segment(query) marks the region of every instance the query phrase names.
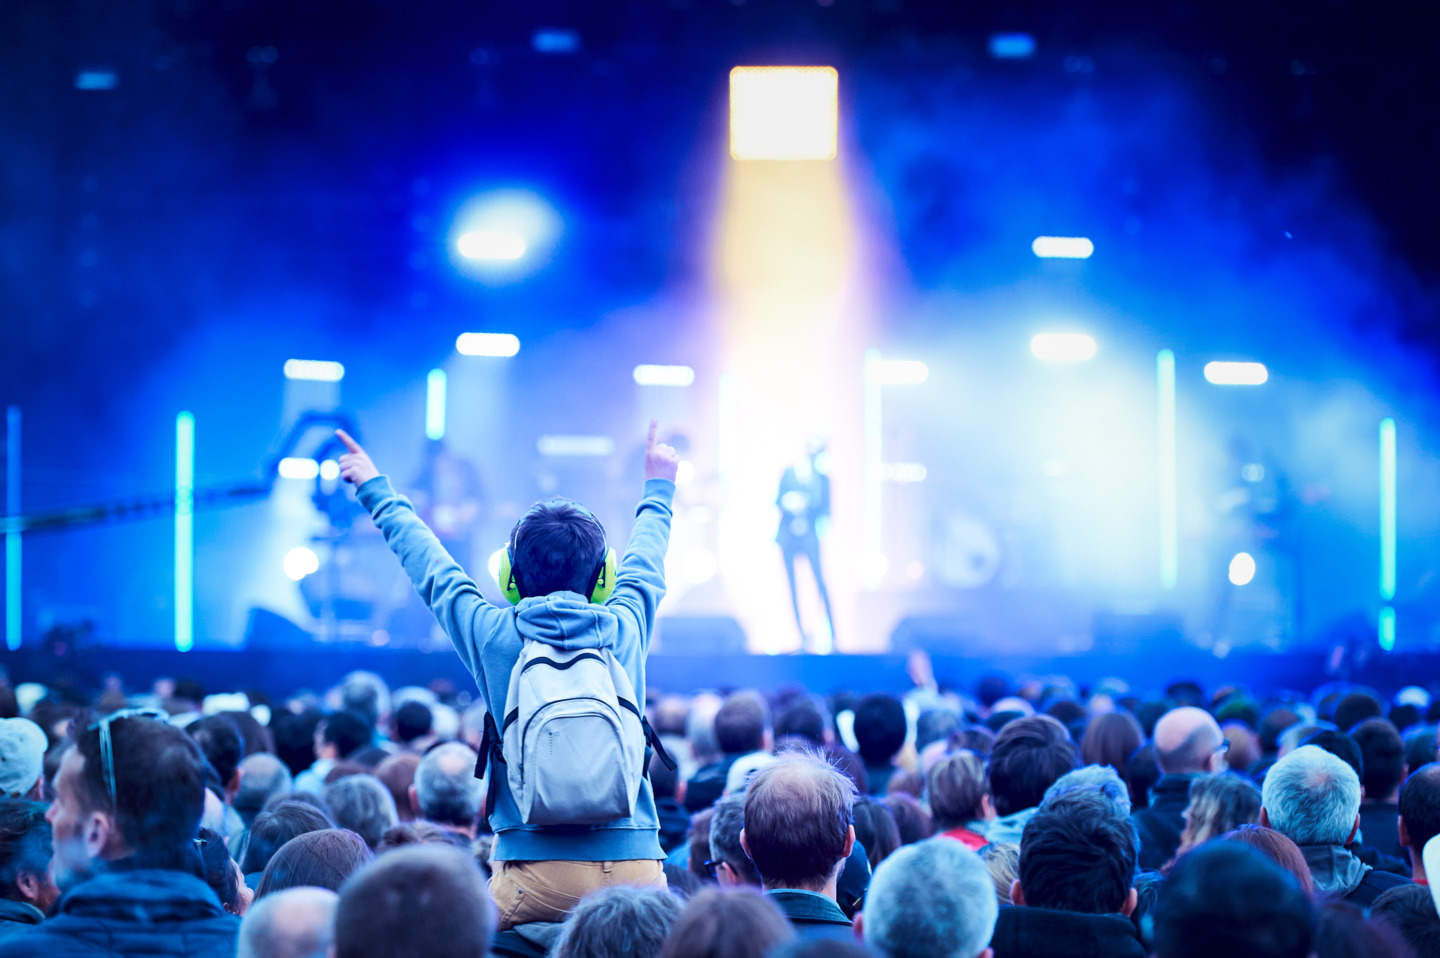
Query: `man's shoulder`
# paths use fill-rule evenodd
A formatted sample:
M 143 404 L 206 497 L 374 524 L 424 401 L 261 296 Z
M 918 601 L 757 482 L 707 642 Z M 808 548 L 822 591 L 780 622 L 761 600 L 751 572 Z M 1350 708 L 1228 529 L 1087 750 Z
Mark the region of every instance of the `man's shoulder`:
M 835 901 L 824 895 L 792 889 L 776 889 L 766 893 L 793 924 L 814 924 L 851 926 L 852 922 L 843 912 Z
M 1386 890 L 1403 885 L 1412 884 L 1412 879 L 1396 873 L 1372 868 L 1364 877 L 1361 883 L 1379 890 Z

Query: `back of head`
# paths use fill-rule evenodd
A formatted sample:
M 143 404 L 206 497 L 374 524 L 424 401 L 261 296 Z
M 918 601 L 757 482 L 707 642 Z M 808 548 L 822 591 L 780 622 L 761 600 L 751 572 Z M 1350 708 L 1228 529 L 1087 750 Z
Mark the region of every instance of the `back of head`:
M 542 596 L 564 591 L 587 594 L 594 571 L 605 558 L 606 539 L 603 528 L 589 511 L 571 500 L 558 498 L 535 504 L 523 517 L 515 532 L 513 562 L 517 584 L 523 597 Z
M 874 873 L 866 897 L 863 922 L 864 942 L 882 958 L 975 958 L 988 946 L 999 911 L 989 870 L 977 855 L 958 842 L 937 840 L 903 848 L 884 861 Z
M 1386 802 L 1401 785 L 1404 777 L 1405 763 L 1404 743 L 1397 729 L 1385 718 L 1371 718 L 1361 722 L 1351 730 L 1350 737 L 1359 748 L 1362 761 L 1362 783 L 1367 799 L 1374 802 Z
M 81 801 L 88 810 L 114 809 L 124 844 L 136 853 L 159 860 L 178 855 L 194 859 L 191 843 L 198 831 L 204 808 L 208 764 L 198 746 L 183 730 L 149 717 L 118 718 L 110 723 L 115 793 L 113 806 L 108 795 L 99 726 L 80 733 L 74 747 L 85 763 L 79 783 Z
M 1362 753 L 1357 743 L 1346 733 L 1332 729 L 1324 729 L 1307 737 L 1299 744 L 1315 746 L 1335 756 L 1347 764 L 1355 771 L 1357 778 L 1363 779 L 1365 773 Z
M 469 842 L 460 834 L 450 829 L 422 821 L 413 821 L 398 825 L 387 830 L 374 850 L 377 855 L 408 845 L 427 844 L 440 844 L 465 849 L 469 849 Z
M 1081 744 L 1081 759 L 1087 765 L 1093 764 L 1108 765 L 1124 776 L 1127 771 L 1131 755 L 1140 747 L 1144 740 L 1139 724 L 1129 713 L 1117 711 L 1095 715 L 1087 725 Z
M 241 779 L 232 804 L 236 811 L 248 826 L 270 800 L 278 796 L 288 795 L 293 785 L 293 779 L 287 767 L 276 756 L 263 752 L 249 755 L 240 762 Z
M 1413 728 L 1405 735 L 1404 742 L 1405 765 L 1410 769 L 1414 770 L 1435 761 L 1440 753 L 1440 747 L 1437 747 L 1437 728 L 1431 724 Z
M 459 743 L 446 743 L 433 749 L 422 758 L 416 770 L 414 782 L 420 817 L 436 823 L 461 827 L 471 827 L 483 806 L 485 796 L 481 781 L 475 778 L 476 753 L 467 746 Z
M 474 860 L 458 849 L 435 845 L 404 847 L 388 853 L 343 885 L 335 918 L 334 958 L 429 958 L 443 954 L 447 958 L 486 958 L 496 918 L 484 878 Z
M 393 722 L 395 740 L 402 744 L 408 744 L 419 738 L 430 734 L 434 717 L 429 706 L 422 702 L 412 700 L 404 703 L 395 711 Z
M 1005 726 L 996 738 L 990 757 L 989 788 L 997 814 L 1004 816 L 1039 805 L 1047 789 L 1059 778 L 1076 767 L 1076 753 L 1068 732 L 1060 722 L 1044 715 L 1019 718 Z
M 298 774 L 310 766 L 314 760 L 314 733 L 322 717 L 318 711 L 311 709 L 299 714 L 284 710 L 277 711 L 272 717 L 269 728 L 274 739 L 276 754 L 293 774 Z
M 1357 724 L 1371 718 L 1384 716 L 1385 710 L 1383 703 L 1371 693 L 1357 691 L 1347 695 L 1337 703 L 1334 715 L 1334 722 L 1338 729 L 1348 732 Z
M 410 787 L 414 784 L 416 773 L 421 759 L 418 755 L 408 752 L 390 756 L 375 767 L 374 774 L 387 789 L 396 805 L 398 815 L 402 822 L 411 821 L 415 817 L 409 792 Z
M 1278 761 L 1266 775 L 1262 791 L 1262 803 L 1270 826 L 1289 837 L 1299 845 L 1344 845 L 1353 832 L 1360 805 L 1360 781 L 1354 770 L 1339 758 L 1315 746 L 1302 746 Z
M 1182 847 L 1189 848 L 1224 834 L 1242 825 L 1258 823 L 1261 804 L 1261 791 L 1247 779 L 1230 773 L 1221 773 L 1200 777 L 1192 782 L 1189 794 L 1189 804 L 1185 812 L 1186 825 L 1182 839 Z
M 395 803 L 388 789 L 374 775 L 358 774 L 343 778 L 325 787 L 324 797 L 334 814 L 337 825 L 356 832 L 372 850 L 387 830 L 400 823 Z
M 1209 958 L 1230 955 L 1252 958 L 1305 958 L 1310 953 L 1314 915 L 1309 899 L 1292 877 L 1258 852 L 1235 842 L 1211 842 L 1180 858 L 1161 891 L 1154 922 L 1155 955 L 1159 958 Z
M 798 699 L 783 712 L 775 722 L 775 734 L 777 739 L 792 736 L 802 739 L 813 747 L 823 747 L 829 730 L 830 718 L 827 709 L 813 697 L 807 696 Z
M 253 904 L 241 921 L 236 958 L 313 958 L 325 955 L 333 942 L 335 913 L 339 898 L 335 892 L 323 888 L 299 887 L 277 892 Z
M 1245 844 L 1257 850 L 1273 863 L 1291 875 L 1307 896 L 1314 893 L 1313 879 L 1303 853 L 1293 840 L 1276 830 L 1256 824 L 1244 824 L 1220 836 L 1222 840 Z
M 1425 765 L 1414 771 L 1407 779 L 1399 793 L 1399 816 L 1405 827 L 1412 851 L 1417 855 L 1433 837 L 1440 833 L 1440 762 Z
M 1043 805 L 1025 826 L 1021 841 L 1018 876 L 1026 906 L 1089 914 L 1119 913 L 1125 905 L 1137 865 L 1138 839 L 1132 821 L 1095 789 L 1087 787 L 1069 790 Z
M 347 879 L 373 859 L 372 851 L 357 834 L 349 830 L 336 828 L 309 832 L 300 835 L 281 846 L 267 864 L 256 890 L 257 900 L 282 889 L 306 886 L 338 890 Z
M 793 928 L 775 904 L 761 894 L 743 889 L 726 891 L 708 890 L 693 897 L 676 919 L 661 953 L 661 958 L 763 958 L 777 945 L 793 939 L 795 934 Z
M 853 820 L 853 809 L 856 793 L 853 783 L 819 756 L 791 751 L 756 774 L 746 791 L 744 818 L 746 848 L 766 886 L 818 890 L 834 875 L 845 857 L 845 845 Z
M 223 715 L 211 715 L 200 718 L 186 726 L 185 731 L 194 739 L 217 774 L 223 786 L 228 789 L 245 754 L 245 743 L 239 728 L 231 718 Z
M 1373 920 L 1384 923 L 1393 929 L 1406 941 L 1417 956 L 1440 955 L 1440 913 L 1428 887 L 1412 883 L 1389 889 L 1376 898 L 1372 904 L 1370 913 Z
M 551 953 L 553 958 L 657 958 L 681 909 L 679 899 L 664 890 L 615 886 L 588 895 L 572 911 Z
M 334 746 L 339 759 L 346 758 L 357 751 L 370 745 L 374 735 L 374 725 L 368 722 L 366 718 L 350 711 L 340 711 L 327 716 L 324 721 L 323 741 Z
M 887 765 L 904 745 L 907 734 L 907 721 L 903 706 L 895 696 L 881 693 L 865 696 L 855 707 L 853 727 L 859 753 L 868 766 Z
M 333 824 L 320 810 L 305 802 L 287 801 L 256 817 L 248 833 L 244 852 L 240 860 L 242 870 L 246 875 L 263 871 L 277 850 L 292 839 L 304 833 L 331 828 Z
M 770 727 L 769 710 L 763 698 L 756 691 L 743 691 L 730 694 L 715 716 L 714 725 L 715 736 L 718 748 L 726 754 L 746 753 L 760 750 L 764 747 L 765 733 Z
M 1086 789 L 1110 802 L 1119 814 L 1130 815 L 1132 805 L 1127 785 L 1113 768 L 1107 765 L 1086 765 L 1065 774 L 1055 781 L 1046 792 L 1041 804 L 1042 808 L 1056 797 L 1075 789 Z
M 865 849 L 868 862 L 872 871 L 901 845 L 898 825 L 885 805 L 867 796 L 862 796 L 856 800 L 852 810 L 856 839 Z
M 21 878 L 26 876 L 44 882 L 48 872 L 53 851 L 52 829 L 46 818 L 46 805 L 18 798 L 0 798 L 0 899 L 23 900 L 18 886 Z
M 745 811 L 746 795 L 742 792 L 724 796 L 714 806 L 709 821 L 709 856 L 712 861 L 727 863 L 733 872 L 743 883 L 757 886 L 761 884 L 760 877 L 740 844 L 740 834 L 745 825 Z
M 1223 734 L 1213 717 L 1202 709 L 1192 706 L 1185 706 L 1167 711 L 1156 723 L 1153 735 L 1159 769 L 1166 774 L 1188 774 L 1209 772 L 1216 751 L 1224 741 Z
M 902 845 L 908 845 L 929 838 L 934 834 L 936 827 L 930 816 L 925 811 L 914 797 L 904 793 L 895 793 L 885 797 L 883 802 L 895 820 Z
M 933 743 L 949 740 L 951 736 L 961 731 L 961 718 L 956 712 L 948 708 L 930 708 L 920 713 L 916 720 L 915 749 L 922 752 Z
M 390 691 L 385 681 L 375 673 L 363 671 L 354 671 L 345 676 L 340 687 L 342 709 L 361 718 L 372 732 L 377 728 L 381 720 L 390 714 Z
M 1356 906 L 1341 900 L 1325 900 L 1318 903 L 1314 943 L 1316 958 L 1417 958 L 1401 934 L 1386 923 L 1366 921 L 1366 913 Z
M 951 830 L 983 817 L 982 803 L 986 792 L 985 770 L 983 760 L 972 752 L 962 751 L 942 759 L 932 767 L 927 778 L 927 791 L 935 827 L 941 830 Z

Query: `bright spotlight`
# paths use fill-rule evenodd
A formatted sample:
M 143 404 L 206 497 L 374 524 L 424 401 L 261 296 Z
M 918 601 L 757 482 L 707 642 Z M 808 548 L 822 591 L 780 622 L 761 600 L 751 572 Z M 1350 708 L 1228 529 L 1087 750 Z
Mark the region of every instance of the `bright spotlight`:
M 1028 58 L 1034 55 L 1036 48 L 1035 38 L 1029 33 L 996 33 L 989 36 L 989 50 L 992 57 L 998 59 L 1019 59 Z
M 527 245 L 523 237 L 513 233 L 485 230 L 477 230 L 462 234 L 457 241 L 457 249 L 461 256 L 471 260 L 486 261 L 516 261 L 526 253 Z
M 1088 335 L 1076 333 L 1042 333 L 1034 336 L 1031 343 L 1032 354 L 1037 358 L 1044 361 L 1065 362 L 1083 361 L 1092 358 L 1096 352 L 1096 345 L 1094 339 Z
M 730 153 L 737 160 L 830 160 L 837 155 L 838 125 L 838 72 L 832 67 L 742 67 L 733 68 L 730 74 Z
M 487 568 L 492 579 L 503 588 L 504 584 L 499 582 L 501 563 L 505 556 L 505 548 L 501 548 L 492 553 L 487 563 Z
M 866 362 L 866 374 L 868 382 L 875 385 L 918 385 L 927 381 L 929 372 L 928 367 L 924 362 L 913 360 L 895 360 L 873 359 Z
M 1256 571 L 1256 564 L 1254 559 L 1249 553 L 1241 552 L 1234 556 L 1229 565 L 1229 581 L 1236 586 L 1243 586 L 1249 584 L 1254 578 Z
M 717 560 L 713 553 L 703 548 L 697 548 L 686 554 L 683 562 L 685 579 L 692 584 L 699 585 L 709 581 L 714 578 L 718 570 Z
M 928 475 L 927 466 L 919 463 L 893 462 L 884 464 L 882 468 L 883 477 L 888 481 L 898 484 L 908 484 L 924 482 Z
M 637 365 L 633 371 L 633 377 L 636 384 L 646 386 L 688 387 L 693 384 L 695 375 L 692 367 L 681 365 Z
M 320 473 L 320 464 L 314 459 L 286 457 L 280 460 L 277 471 L 280 478 L 300 480 L 314 480 Z
M 1032 250 L 1038 258 L 1089 259 L 1094 253 L 1094 243 L 1087 237 L 1038 236 L 1032 243 Z
M 1256 362 L 1217 362 L 1208 362 L 1204 368 L 1204 376 L 1210 383 L 1220 385 L 1259 385 L 1268 381 L 1268 371 L 1264 364 Z
M 340 362 L 294 359 L 285 361 L 283 370 L 286 378 L 292 380 L 304 380 L 326 382 L 338 382 L 344 377 L 344 367 Z
M 489 333 L 463 333 L 456 340 L 456 350 L 463 355 L 474 356 L 506 358 L 515 356 L 520 348 L 520 341 L 514 334 Z
M 285 556 L 283 562 L 284 570 L 288 577 L 297 582 L 319 570 L 319 557 L 310 549 L 306 547 L 298 547 L 289 551 Z
M 543 435 L 537 441 L 537 450 L 541 456 L 562 457 L 605 457 L 611 455 L 615 448 L 614 440 L 607 436 L 593 435 Z
M 340 469 L 337 461 L 328 459 L 320 463 L 319 470 L 319 476 L 326 481 L 333 481 L 339 477 L 340 473 Z

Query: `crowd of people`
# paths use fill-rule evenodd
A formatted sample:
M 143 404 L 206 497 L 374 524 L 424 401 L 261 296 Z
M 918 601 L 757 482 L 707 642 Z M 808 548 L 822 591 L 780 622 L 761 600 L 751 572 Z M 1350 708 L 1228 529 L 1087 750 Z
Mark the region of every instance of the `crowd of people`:
M 660 599 L 677 460 L 650 428 L 644 492 L 628 549 L 618 562 L 596 520 L 580 505 L 560 499 L 534 506 L 513 531 L 499 576 L 514 609 L 493 607 L 348 435 L 341 469 L 475 678 L 478 697 L 444 687 L 391 689 L 379 675 L 354 672 L 334 687 L 271 699 L 257 692 L 209 695 L 192 680 L 162 681 L 138 695 L 113 682 L 96 697 L 30 683 L 0 686 L 0 958 L 112 955 L 184 958 L 865 958 L 1422 958 L 1440 955 L 1440 917 L 1427 877 L 1440 871 L 1440 701 L 1418 686 L 1384 696 L 1366 688 L 1331 686 L 1306 695 L 1178 682 L 1151 696 L 1114 679 L 1083 688 L 1064 678 L 987 677 L 974 689 L 941 688 L 922 666 L 909 693 L 814 693 L 805 689 L 664 691 L 646 686 L 644 664 Z

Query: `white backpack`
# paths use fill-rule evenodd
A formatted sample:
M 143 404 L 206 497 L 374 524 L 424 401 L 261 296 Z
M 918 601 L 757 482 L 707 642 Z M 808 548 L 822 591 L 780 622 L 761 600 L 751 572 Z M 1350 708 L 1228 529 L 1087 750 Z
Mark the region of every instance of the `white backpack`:
M 595 825 L 633 816 L 648 763 L 648 745 L 658 742 L 644 717 L 629 678 L 609 649 L 563 650 L 528 638 L 512 672 L 507 699 L 508 711 L 496 736 L 493 721 L 487 717 L 488 750 L 482 748 L 481 763 L 489 759 L 492 797 L 488 810 L 493 813 L 497 762 L 505 764 L 508 783 L 523 822 L 530 825 Z M 668 765 L 671 759 L 660 750 Z

